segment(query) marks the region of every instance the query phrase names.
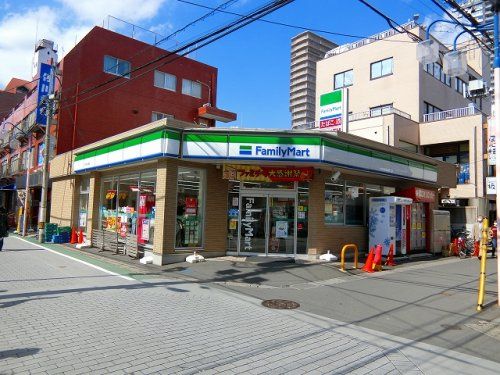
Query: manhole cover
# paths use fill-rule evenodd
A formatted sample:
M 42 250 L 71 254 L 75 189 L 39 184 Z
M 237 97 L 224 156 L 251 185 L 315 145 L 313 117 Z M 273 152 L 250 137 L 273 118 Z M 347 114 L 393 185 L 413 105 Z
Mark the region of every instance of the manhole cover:
M 288 300 L 274 299 L 270 299 L 272 300 L 264 300 L 261 304 L 265 307 L 276 309 L 295 309 L 301 306 L 300 305 L 300 304 L 296 302 Z

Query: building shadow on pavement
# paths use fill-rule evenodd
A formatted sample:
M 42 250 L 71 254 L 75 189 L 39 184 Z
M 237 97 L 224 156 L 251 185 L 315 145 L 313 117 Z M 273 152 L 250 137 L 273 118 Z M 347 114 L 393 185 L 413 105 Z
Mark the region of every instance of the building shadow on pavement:
M 34 355 L 38 353 L 40 350 L 40 348 L 20 348 L 16 349 L 12 349 L 8 350 L 0 351 L 0 360 L 3 359 L 12 358 L 16 358 Z

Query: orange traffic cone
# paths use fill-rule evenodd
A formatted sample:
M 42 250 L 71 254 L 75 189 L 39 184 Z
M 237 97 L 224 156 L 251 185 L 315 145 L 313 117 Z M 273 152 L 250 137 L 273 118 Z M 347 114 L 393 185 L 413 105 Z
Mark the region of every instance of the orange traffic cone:
M 81 228 L 78 235 L 78 244 L 84 243 L 83 242 L 83 231 Z
M 77 233 L 75 228 L 73 227 L 71 230 L 71 234 L 70 243 L 72 244 L 76 244 L 77 242 Z
M 384 265 L 389 266 L 396 266 L 396 264 L 394 260 L 394 248 L 393 244 L 391 244 L 389 250 L 387 258 Z
M 381 271 L 382 269 L 382 264 L 381 266 L 382 258 L 382 245 L 380 244 L 378 245 L 377 245 L 375 249 L 375 253 L 373 261 L 372 268 L 374 270 Z
M 371 273 L 374 272 L 372 268 L 373 261 L 374 257 L 374 248 L 371 248 L 364 266 L 363 266 L 361 270 L 365 272 Z

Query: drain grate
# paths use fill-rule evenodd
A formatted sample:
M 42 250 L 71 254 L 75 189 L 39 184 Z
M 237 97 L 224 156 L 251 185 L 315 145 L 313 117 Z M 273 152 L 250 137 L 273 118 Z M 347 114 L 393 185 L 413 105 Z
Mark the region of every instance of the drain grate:
M 296 302 L 289 300 L 276 299 L 272 299 L 270 300 L 264 300 L 262 303 L 263 306 L 268 308 L 279 309 L 295 309 L 301 306 L 300 305 L 300 304 Z

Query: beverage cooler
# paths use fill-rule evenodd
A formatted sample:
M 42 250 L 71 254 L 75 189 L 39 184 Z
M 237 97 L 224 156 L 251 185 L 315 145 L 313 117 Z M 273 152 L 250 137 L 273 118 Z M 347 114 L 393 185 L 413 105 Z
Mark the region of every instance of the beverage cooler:
M 389 251 L 390 246 L 394 245 L 394 255 L 405 255 L 407 252 L 407 238 L 406 234 L 407 230 L 406 222 L 405 207 L 412 204 L 412 199 L 408 198 L 392 196 L 374 197 L 369 199 L 369 247 L 372 248 L 381 243 L 383 250 L 383 255 L 387 255 Z

